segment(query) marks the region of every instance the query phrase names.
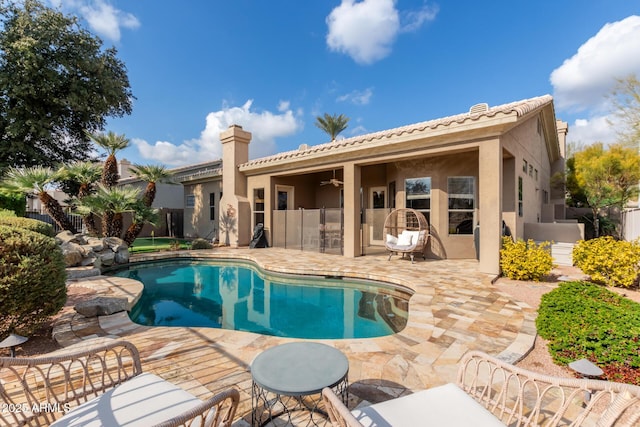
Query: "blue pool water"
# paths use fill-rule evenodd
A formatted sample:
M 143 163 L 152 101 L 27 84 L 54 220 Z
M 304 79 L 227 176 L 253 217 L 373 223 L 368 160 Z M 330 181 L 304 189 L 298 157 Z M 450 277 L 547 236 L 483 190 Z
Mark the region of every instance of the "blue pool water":
M 221 261 L 177 261 L 135 265 L 114 275 L 140 280 L 144 285 L 143 295 L 130 313 L 131 319 L 139 325 L 161 326 L 213 327 L 286 337 L 317 339 L 363 338 L 390 335 L 403 329 L 407 322 L 409 294 L 388 286 L 330 278 L 271 275 L 258 270 L 253 264 Z

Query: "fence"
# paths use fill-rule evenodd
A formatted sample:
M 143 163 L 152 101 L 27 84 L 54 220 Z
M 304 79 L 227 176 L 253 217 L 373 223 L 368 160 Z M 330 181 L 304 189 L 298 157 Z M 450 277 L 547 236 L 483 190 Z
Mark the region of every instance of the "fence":
M 300 209 L 298 210 L 277 210 L 273 212 L 272 243 L 274 247 L 324 253 L 343 254 L 344 222 L 342 209 Z
M 42 221 L 51 224 L 53 227 L 56 234 L 63 231 L 55 222 L 49 214 L 35 211 L 28 211 L 25 213 L 25 217 L 34 219 Z M 66 214 L 67 218 L 71 221 L 72 225 L 79 231 L 82 231 L 84 226 L 83 221 L 81 216 L 70 214 Z

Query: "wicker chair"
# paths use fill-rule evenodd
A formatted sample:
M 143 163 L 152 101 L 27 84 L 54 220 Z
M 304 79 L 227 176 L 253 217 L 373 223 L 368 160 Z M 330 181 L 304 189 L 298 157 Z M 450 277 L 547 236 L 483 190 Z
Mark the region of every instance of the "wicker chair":
M 98 419 L 102 425 L 116 426 L 121 424 L 147 426 L 231 426 L 239 400 L 238 390 L 230 389 L 214 396 L 203 402 L 187 392 L 153 374 L 142 372 L 138 350 L 131 343 L 124 341 L 113 341 L 90 349 L 38 358 L 0 358 L 0 425 L 59 426 L 79 426 Z
M 333 426 L 348 427 L 379 426 L 448 425 L 493 425 L 498 422 L 510 426 L 584 426 L 589 425 L 598 427 L 613 426 L 629 427 L 640 425 L 640 387 L 626 384 L 595 380 L 552 377 L 522 369 L 480 352 L 472 351 L 463 356 L 455 384 L 449 384 L 355 410 L 349 411 L 339 398 L 328 387 L 321 392 L 326 409 Z M 470 397 L 486 409 L 484 419 L 476 418 L 471 422 L 459 421 L 469 414 L 460 404 L 460 393 Z
M 404 255 L 409 253 L 412 264 L 414 261 L 414 254 L 419 254 L 426 260 L 425 251 L 430 236 L 428 223 L 424 215 L 420 212 L 413 209 L 403 208 L 394 210 L 386 217 L 384 225 L 385 237 L 385 246 L 389 252 L 389 261 L 394 253 Z

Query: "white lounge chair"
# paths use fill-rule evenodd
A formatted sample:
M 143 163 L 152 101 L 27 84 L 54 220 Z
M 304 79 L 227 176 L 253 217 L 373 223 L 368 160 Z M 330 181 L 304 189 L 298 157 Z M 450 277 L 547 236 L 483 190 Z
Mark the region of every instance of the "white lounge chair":
M 151 426 L 231 426 L 239 400 L 238 390 L 230 389 L 214 396 L 203 402 L 189 393 L 153 374 L 142 372 L 138 350 L 131 343 L 124 341 L 113 341 L 88 350 L 81 350 L 72 353 L 34 358 L 0 358 L 0 403 L 3 409 L 0 413 L 0 425 L 57 426 Z
M 626 384 L 595 380 L 552 377 L 522 369 L 480 352 L 472 351 L 463 356 L 456 384 L 452 383 L 350 411 L 328 387 L 322 391 L 324 403 L 333 426 L 348 427 L 411 427 L 419 425 L 428 425 L 454 427 L 459 426 L 562 426 L 621 426 L 628 427 L 640 425 L 640 387 Z

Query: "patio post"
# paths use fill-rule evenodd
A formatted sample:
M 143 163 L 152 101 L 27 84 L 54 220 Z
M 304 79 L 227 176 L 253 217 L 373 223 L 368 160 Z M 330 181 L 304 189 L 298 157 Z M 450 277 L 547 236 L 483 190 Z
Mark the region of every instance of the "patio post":
M 344 164 L 343 174 L 344 186 L 344 252 L 344 256 L 352 258 L 360 255 L 360 223 L 361 201 L 360 197 L 361 181 L 361 166 L 352 163 Z
M 497 138 L 479 142 L 479 182 L 478 189 L 479 200 L 480 248 L 479 271 L 486 273 L 498 275 L 500 271 L 500 255 L 502 228 L 502 178 L 503 168 L 501 139 Z

